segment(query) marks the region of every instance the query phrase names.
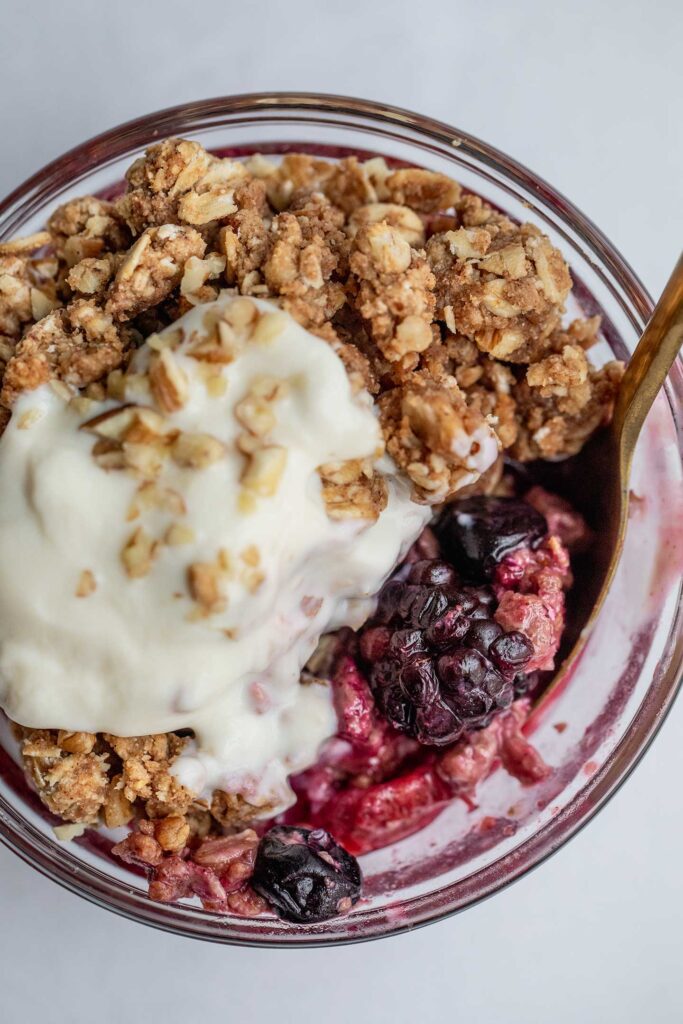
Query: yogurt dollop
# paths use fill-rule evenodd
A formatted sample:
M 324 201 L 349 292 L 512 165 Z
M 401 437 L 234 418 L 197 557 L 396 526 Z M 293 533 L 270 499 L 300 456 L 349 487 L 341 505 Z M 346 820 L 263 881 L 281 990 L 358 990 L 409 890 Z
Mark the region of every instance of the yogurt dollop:
M 0 703 L 13 720 L 30 727 L 107 732 L 125 736 L 191 729 L 195 737 L 174 767 L 182 783 L 206 797 L 215 787 L 242 794 L 249 801 L 284 808 L 292 799 L 286 776 L 309 765 L 337 725 L 328 688 L 323 683 L 301 684 L 300 671 L 324 632 L 343 624 L 358 625 L 370 611 L 372 595 L 429 518 L 429 509 L 412 501 L 408 487 L 382 452 L 380 429 L 367 391 L 354 392 L 344 366 L 334 349 L 267 301 L 238 299 L 227 293 L 214 302 L 197 307 L 143 345 L 120 384 L 120 398 L 84 403 L 46 385 L 21 397 L 0 443 Z M 383 479 L 388 501 L 376 519 L 332 519 L 323 497 L 319 466 L 364 459 Z

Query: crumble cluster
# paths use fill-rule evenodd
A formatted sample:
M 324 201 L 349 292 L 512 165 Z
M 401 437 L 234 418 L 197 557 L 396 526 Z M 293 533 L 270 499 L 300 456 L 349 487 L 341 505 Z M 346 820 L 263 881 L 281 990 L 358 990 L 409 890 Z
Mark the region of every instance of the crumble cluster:
M 73 200 L 54 211 L 45 231 L 0 245 L 0 430 L 6 423 L 18 394 L 52 380 L 76 401 L 121 395 L 134 348 L 195 305 L 215 298 L 221 288 L 272 300 L 331 345 L 343 361 L 354 389 L 366 388 L 375 396 L 387 451 L 411 480 L 416 500 L 436 504 L 473 485 L 480 448 L 492 443 L 518 460 L 571 456 L 610 415 L 623 368 L 617 362 L 594 368 L 585 354 L 598 337 L 599 319 L 560 324 L 572 282 L 562 255 L 534 225 L 514 222 L 442 174 L 415 168 L 390 169 L 383 159 L 326 161 L 302 154 L 288 154 L 277 164 L 258 155 L 244 162 L 215 158 L 194 141 L 170 139 L 153 146 L 128 170 L 126 193 L 113 203 L 92 196 Z M 120 825 L 139 815 L 167 825 L 138 833 L 170 853 L 182 849 L 190 833 L 201 836 L 263 814 L 235 794 L 216 793 L 209 805 L 196 802 L 168 770 L 186 741 L 175 735 L 130 738 L 17 728 L 26 769 L 47 806 L 66 821 Z M 126 422 L 92 424 L 94 455 L 104 468 L 133 469 L 149 486 L 140 500 L 174 501 L 155 486 L 161 417 L 182 405 L 184 383 L 169 351 L 160 351 L 140 385 L 141 408 L 126 411 Z M 366 462 L 356 462 L 320 467 L 324 498 L 332 518 L 376 517 L 387 502 L 384 486 Z M 277 477 L 276 459 L 257 445 L 265 395 L 258 394 L 245 410 L 246 488 L 258 489 Z M 234 334 L 254 320 L 253 303 L 244 305 L 242 324 L 219 325 L 195 355 L 206 364 L 209 393 L 212 364 L 230 360 Z M 210 611 L 220 599 L 220 552 L 216 562 L 191 566 L 190 581 L 198 608 Z M 199 468 L 218 455 L 205 437 L 163 439 L 173 456 Z M 135 529 L 121 557 L 131 576 L 146 572 L 155 552 L 143 530 Z M 502 458 L 473 487 L 489 491 L 499 486 Z M 79 596 L 87 597 L 95 583 L 86 575 L 78 582 Z M 166 543 L 184 543 L 178 530 Z

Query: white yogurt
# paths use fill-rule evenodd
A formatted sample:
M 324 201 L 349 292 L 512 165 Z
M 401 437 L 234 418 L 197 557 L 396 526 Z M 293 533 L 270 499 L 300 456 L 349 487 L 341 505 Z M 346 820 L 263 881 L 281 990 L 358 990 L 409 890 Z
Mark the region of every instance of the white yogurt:
M 388 484 L 389 502 L 377 520 L 333 520 L 327 514 L 317 470 L 320 464 L 374 456 L 380 444 L 379 428 L 368 393 L 353 394 L 344 366 L 331 347 L 284 314 L 278 334 L 265 344 L 249 342 L 233 362 L 219 370 L 227 385 L 224 395 L 209 398 L 202 364 L 187 355 L 187 347 L 206 331 L 204 317 L 234 300 L 226 294 L 213 304 L 197 307 L 167 330 L 183 327 L 185 340 L 173 355 L 190 385 L 186 405 L 166 418 L 172 429 L 213 435 L 225 444 L 225 456 L 205 469 L 187 469 L 168 459 L 158 483 L 181 494 L 186 510 L 181 520 L 195 538 L 180 546 L 162 545 L 148 575 L 131 579 L 122 568 L 121 551 L 138 525 L 158 540 L 178 517 L 157 509 L 143 509 L 136 520 L 129 519 L 141 481 L 123 470 L 104 471 L 92 457 L 94 434 L 78 429 L 86 419 L 117 406 L 115 402 L 95 403 L 85 416 L 46 386 L 21 396 L 0 445 L 0 703 L 12 719 L 30 727 L 109 732 L 124 736 L 192 728 L 196 737 L 175 767 L 179 778 L 203 797 L 218 787 L 282 807 L 292 800 L 286 777 L 314 762 L 320 743 L 335 732 L 335 715 L 326 685 L 300 685 L 300 671 L 324 631 L 345 623 L 358 625 L 368 613 L 370 598 L 430 517 L 429 509 L 411 501 L 409 490 L 386 456 L 377 463 Z M 248 512 L 239 502 L 245 458 L 235 443 L 242 430 L 234 408 L 263 375 L 287 382 L 288 391 L 274 406 L 276 421 L 267 441 L 286 449 L 286 465 L 274 496 L 258 498 Z M 200 619 L 188 587 L 188 565 L 214 561 L 222 548 L 238 570 L 225 583 L 226 609 Z M 262 584 L 249 587 L 242 552 L 257 549 Z M 88 569 L 97 586 L 88 597 L 75 596 L 80 577 Z M 144 369 L 151 353 L 145 344 L 136 357 L 136 369 Z M 126 399 L 152 405 L 151 399 L 127 394 Z M 259 300 L 260 312 L 274 312 L 273 305 Z

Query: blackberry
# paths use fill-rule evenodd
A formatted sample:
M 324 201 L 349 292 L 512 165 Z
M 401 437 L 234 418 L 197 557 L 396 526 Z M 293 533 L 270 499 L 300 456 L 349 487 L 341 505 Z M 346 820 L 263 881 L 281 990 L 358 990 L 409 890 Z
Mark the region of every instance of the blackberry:
M 443 552 L 454 566 L 469 580 L 483 581 L 491 578 L 496 566 L 506 555 L 522 546 L 535 547 L 547 533 L 547 524 L 542 514 L 521 499 L 495 496 L 474 496 L 448 505 L 435 527 Z
M 532 642 L 520 632 L 506 632 L 493 618 L 497 599 L 488 585 L 471 586 L 464 583 L 453 566 L 440 559 L 427 559 L 400 568 L 380 593 L 376 616 L 360 635 L 360 652 L 369 672 L 370 683 L 380 711 L 393 726 L 427 745 L 440 746 L 455 742 L 465 731 L 486 726 L 495 714 L 510 707 L 525 666 L 534 654 Z
M 311 830 L 299 827 L 279 825 L 270 829 L 260 841 L 250 883 L 255 891 L 265 898 L 278 915 L 286 920 L 305 923 L 321 922 L 346 911 L 360 898 L 362 876 L 358 862 L 323 829 Z

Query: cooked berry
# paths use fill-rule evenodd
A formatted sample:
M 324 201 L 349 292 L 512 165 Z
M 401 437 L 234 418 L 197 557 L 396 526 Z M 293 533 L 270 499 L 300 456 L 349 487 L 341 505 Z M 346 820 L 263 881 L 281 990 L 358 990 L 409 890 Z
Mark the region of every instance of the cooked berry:
M 435 528 L 445 555 L 466 577 L 475 580 L 490 579 L 495 567 L 505 555 L 522 546 L 534 546 L 547 532 L 547 524 L 542 514 L 525 502 L 516 498 L 489 496 L 475 496 L 452 504 L 446 508 Z
M 482 618 L 474 621 L 466 635 L 466 641 L 467 645 L 482 653 L 484 656 L 488 656 L 490 647 L 496 640 L 502 636 L 504 630 L 494 621 L 487 618 Z
M 417 584 L 426 584 L 432 586 L 444 586 L 457 583 L 458 577 L 452 566 L 446 562 L 437 560 L 422 560 L 412 564 L 408 577 L 409 582 Z
M 523 670 L 534 654 L 534 649 L 530 639 L 520 632 L 516 631 L 505 633 L 501 633 L 491 644 L 489 650 L 490 656 L 501 672 L 507 675 L 515 675 Z
M 450 608 L 425 631 L 425 637 L 429 645 L 436 650 L 444 649 L 454 645 L 466 635 L 470 628 L 470 621 L 460 607 Z M 372 661 L 376 659 L 370 657 L 366 660 Z
M 310 830 L 303 828 L 280 825 L 272 828 L 264 835 L 259 844 L 250 885 L 265 898 L 278 915 L 286 920 L 307 923 L 324 921 L 350 909 L 360 896 L 362 876 L 357 860 L 342 847 L 323 829 Z
M 360 643 L 362 656 L 366 661 L 373 662 L 380 660 L 387 652 L 392 634 L 390 630 L 384 627 L 379 626 L 365 631 L 362 636 Z
M 510 707 L 519 677 L 534 648 L 521 633 L 506 634 L 494 618 L 497 598 L 489 585 L 472 586 L 464 584 L 453 567 L 441 560 L 422 560 L 399 570 L 380 593 L 377 616 L 361 634 L 360 649 L 378 707 L 390 724 L 421 742 L 435 747 L 455 742 L 464 731 L 485 726 L 495 714 Z

